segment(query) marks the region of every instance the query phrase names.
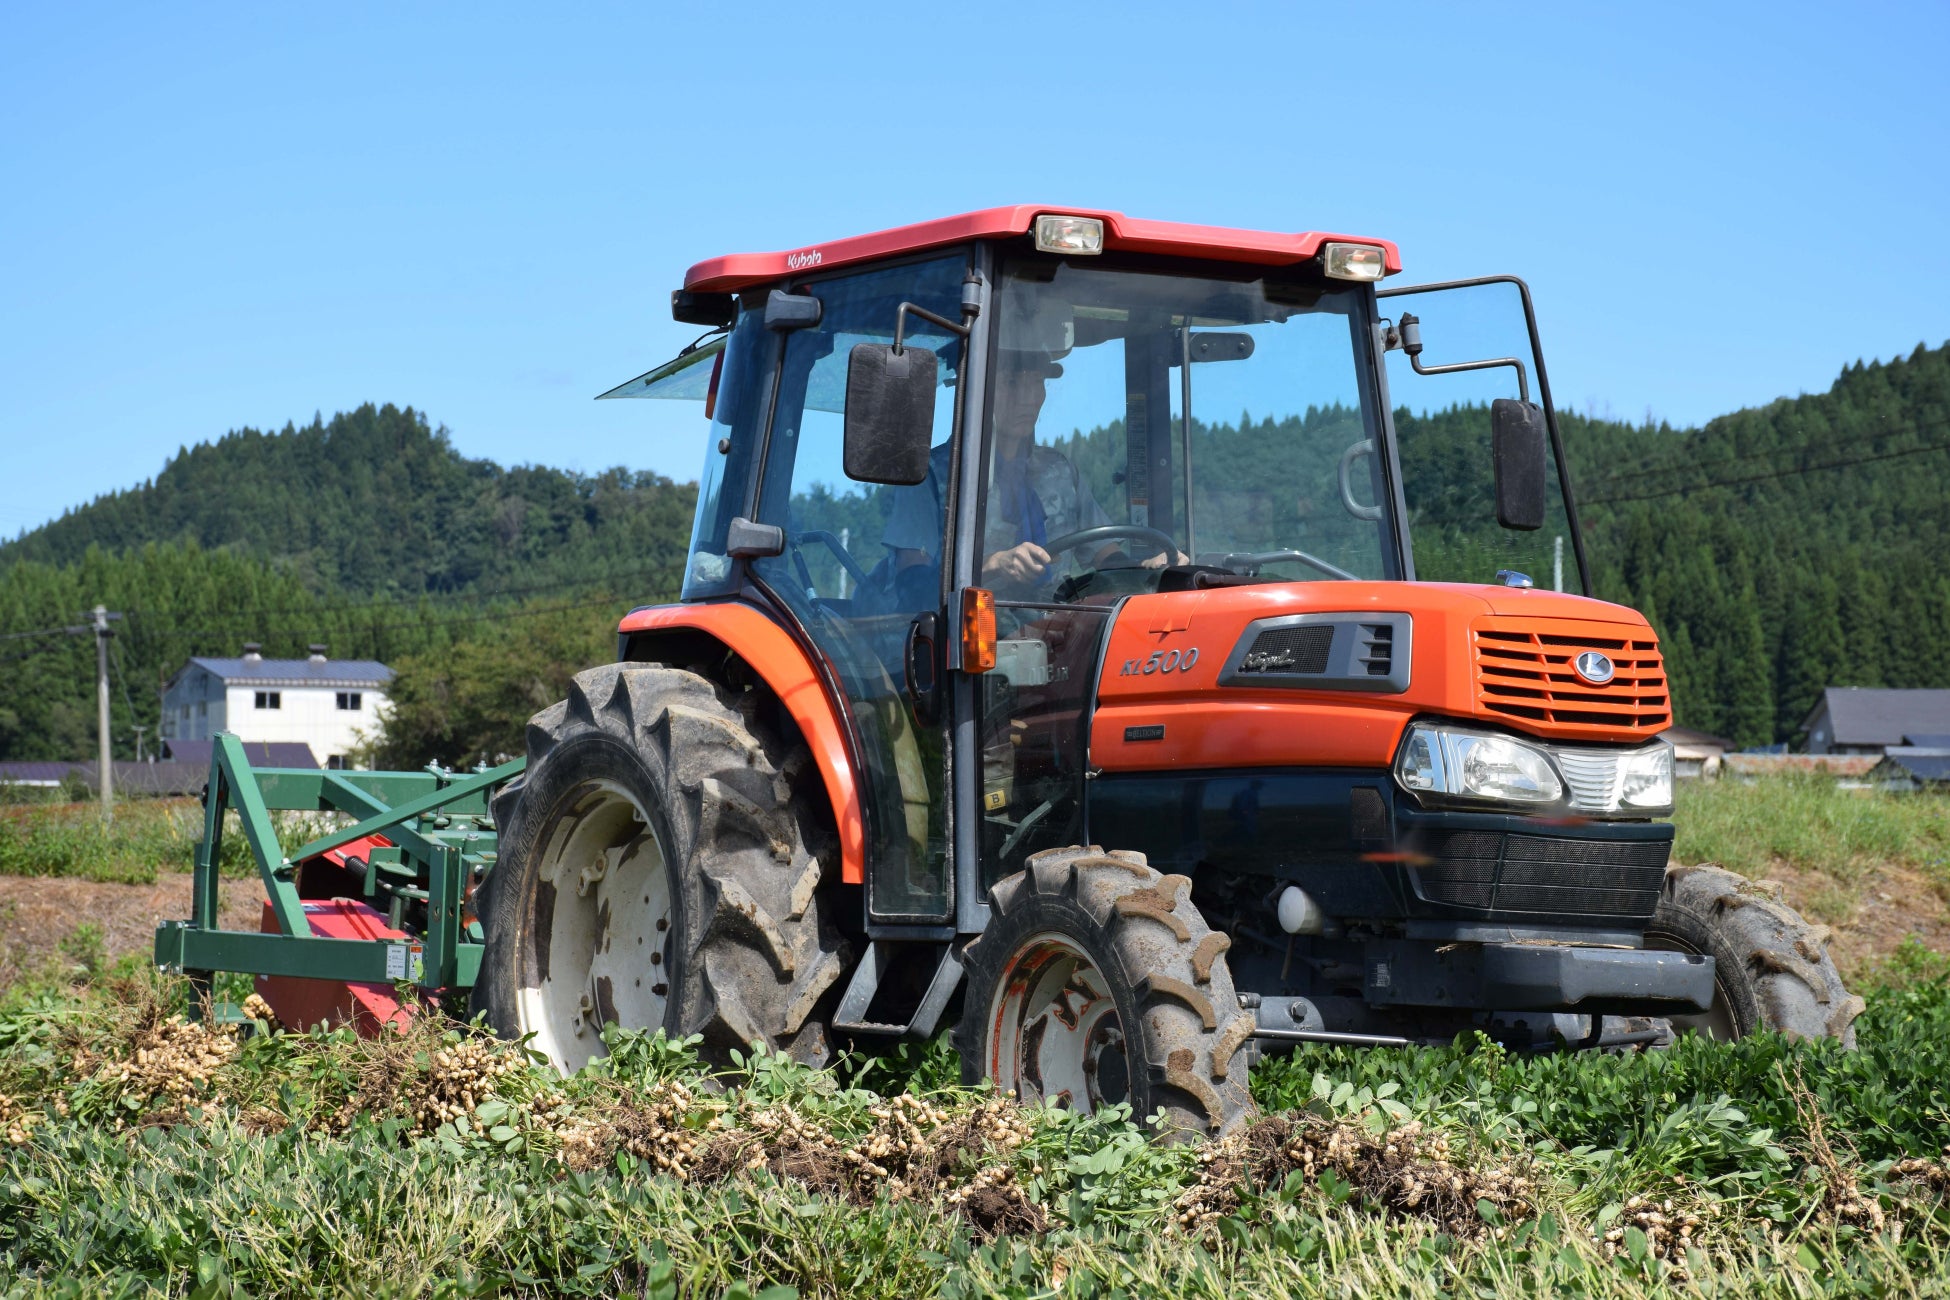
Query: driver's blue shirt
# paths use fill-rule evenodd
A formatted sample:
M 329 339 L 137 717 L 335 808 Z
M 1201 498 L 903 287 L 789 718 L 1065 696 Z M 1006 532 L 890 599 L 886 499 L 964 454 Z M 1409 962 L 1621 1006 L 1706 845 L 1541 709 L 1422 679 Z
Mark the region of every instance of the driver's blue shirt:
M 1060 452 L 1032 443 L 1014 464 L 991 461 L 983 534 L 983 557 L 1007 550 L 1027 541 L 1044 547 L 1050 539 L 1111 522 L 1069 459 Z M 932 562 L 940 556 L 946 484 L 950 470 L 951 445 L 944 442 L 931 450 L 929 477 L 917 487 L 898 489 L 883 543 L 891 549 L 923 551 Z M 1046 594 L 1058 579 L 1089 558 L 1057 554 L 1042 580 L 1029 588 L 996 594 L 1021 599 Z

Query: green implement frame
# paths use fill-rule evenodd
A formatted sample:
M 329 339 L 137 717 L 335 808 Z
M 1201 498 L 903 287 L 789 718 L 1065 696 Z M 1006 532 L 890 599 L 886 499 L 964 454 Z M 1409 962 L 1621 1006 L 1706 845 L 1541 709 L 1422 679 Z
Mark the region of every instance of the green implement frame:
M 463 921 L 468 884 L 485 876 L 495 860 L 498 842 L 487 804 L 493 789 L 523 771 L 524 759 L 465 774 L 432 767 L 418 772 L 251 768 L 239 738 L 225 732 L 216 736 L 205 802 L 204 834 L 195 852 L 191 918 L 158 926 L 154 955 L 159 968 L 186 974 L 205 992 L 215 971 L 351 982 L 393 983 L 406 979 L 427 990 L 471 988 L 478 972 L 482 948 L 479 923 Z M 300 895 L 296 866 L 375 835 L 383 835 L 393 847 L 367 846 L 362 889 L 367 902 L 389 909 L 392 928 L 400 930 L 403 913 L 411 904 L 425 904 L 425 929 L 410 965 L 405 963 L 409 946 L 397 940 L 325 938 L 313 935 Z M 278 927 L 276 934 L 226 930 L 218 926 L 219 863 L 227 811 L 235 810 Z M 271 813 L 284 810 L 345 814 L 354 823 L 285 851 Z

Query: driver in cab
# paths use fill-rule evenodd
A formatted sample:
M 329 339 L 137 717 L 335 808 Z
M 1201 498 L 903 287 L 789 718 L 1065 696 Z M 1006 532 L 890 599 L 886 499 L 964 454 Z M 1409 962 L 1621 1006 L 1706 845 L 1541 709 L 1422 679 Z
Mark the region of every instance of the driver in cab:
M 1035 428 L 1046 398 L 1047 380 L 1062 376 L 1062 367 L 1046 350 L 1000 350 L 995 380 L 993 457 L 990 464 L 980 581 L 1000 599 L 1022 601 L 1051 600 L 1060 574 L 1059 556 L 1047 549 L 1050 540 L 1112 523 L 1066 455 L 1035 443 Z M 950 470 L 950 444 L 934 447 L 927 482 L 898 496 L 883 541 L 893 551 L 897 570 L 928 562 L 939 545 L 942 489 Z M 1076 557 L 1083 567 L 1101 569 L 1131 563 L 1115 540 Z M 1144 568 L 1162 568 L 1171 558 L 1161 553 L 1144 561 Z

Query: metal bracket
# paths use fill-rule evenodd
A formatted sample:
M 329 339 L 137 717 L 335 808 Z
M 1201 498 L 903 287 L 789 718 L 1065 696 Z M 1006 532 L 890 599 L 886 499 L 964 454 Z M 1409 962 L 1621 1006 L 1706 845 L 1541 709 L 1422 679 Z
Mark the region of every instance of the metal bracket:
M 908 1023 L 873 1022 L 865 1019 L 881 980 L 891 964 L 894 942 L 872 941 L 857 966 L 836 1012 L 832 1027 L 845 1032 L 926 1037 L 933 1033 L 963 976 L 963 968 L 953 944 L 943 944 L 934 975 Z

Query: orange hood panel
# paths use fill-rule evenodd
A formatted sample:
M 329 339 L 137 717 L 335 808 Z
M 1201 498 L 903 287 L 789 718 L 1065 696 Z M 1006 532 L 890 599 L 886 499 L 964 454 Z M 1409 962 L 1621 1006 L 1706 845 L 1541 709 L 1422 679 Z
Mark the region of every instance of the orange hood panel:
M 1123 605 L 1110 634 L 1090 740 L 1090 764 L 1107 772 L 1183 767 L 1333 766 L 1384 767 L 1391 762 L 1406 723 L 1418 714 L 1470 719 L 1555 740 L 1616 743 L 1644 739 L 1671 725 L 1670 703 L 1656 636 L 1642 615 L 1624 606 L 1555 592 L 1472 584 L 1318 581 L 1134 596 Z M 1410 684 L 1402 693 L 1219 684 L 1220 671 L 1253 620 L 1285 615 L 1340 612 L 1406 614 L 1412 618 Z M 1613 681 L 1594 687 L 1572 672 L 1571 662 L 1585 649 L 1601 651 L 1616 665 Z M 1155 652 L 1163 663 L 1177 650 L 1177 671 L 1141 671 Z

